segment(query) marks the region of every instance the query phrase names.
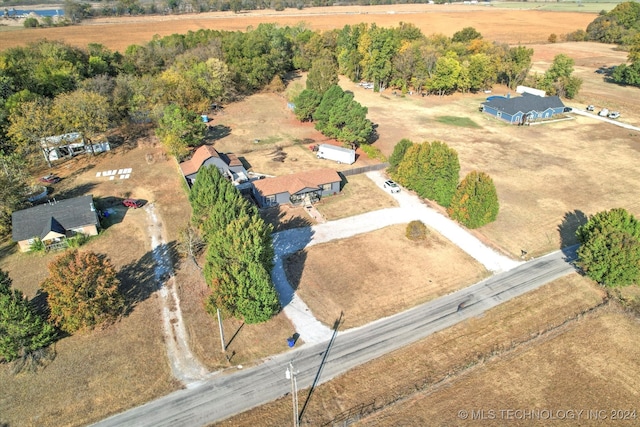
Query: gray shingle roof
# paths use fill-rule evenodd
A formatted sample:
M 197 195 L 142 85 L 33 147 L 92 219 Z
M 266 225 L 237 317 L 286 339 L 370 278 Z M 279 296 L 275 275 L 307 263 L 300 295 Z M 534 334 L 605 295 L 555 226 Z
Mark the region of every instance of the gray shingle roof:
M 93 203 L 93 198 L 91 194 L 70 199 L 47 203 L 30 208 L 18 211 L 12 213 L 12 237 L 14 241 L 20 241 L 38 237 L 43 238 L 49 231 L 53 231 L 63 234 L 68 230 L 98 223 L 97 217 Z
M 533 111 L 541 112 L 546 110 L 549 108 L 564 108 L 564 105 L 558 96 L 542 97 L 524 92 L 521 97 L 505 98 L 497 98 L 490 101 L 484 102 L 482 104 L 511 115 L 513 115 L 519 112 L 527 113 Z

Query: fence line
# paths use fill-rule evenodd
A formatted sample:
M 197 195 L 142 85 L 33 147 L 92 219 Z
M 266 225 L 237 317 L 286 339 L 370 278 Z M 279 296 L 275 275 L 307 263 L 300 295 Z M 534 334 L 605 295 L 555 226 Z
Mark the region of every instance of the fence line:
M 384 169 L 388 167 L 390 163 L 381 163 L 379 164 L 371 165 L 347 170 L 343 171 L 341 171 L 341 174 L 345 176 L 350 176 L 365 173 L 371 171 Z

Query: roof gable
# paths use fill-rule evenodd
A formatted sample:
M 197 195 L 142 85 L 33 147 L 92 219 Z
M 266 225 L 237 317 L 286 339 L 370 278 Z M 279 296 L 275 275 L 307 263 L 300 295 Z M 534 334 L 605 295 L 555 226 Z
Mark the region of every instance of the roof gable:
M 295 194 L 305 189 L 316 190 L 322 185 L 341 181 L 340 177 L 336 171 L 328 168 L 309 171 L 299 173 L 260 180 L 253 183 L 256 190 L 264 196 L 268 196 L 283 193 Z
M 523 93 L 521 97 L 505 98 L 495 98 L 482 104 L 488 107 L 501 111 L 510 115 L 514 115 L 520 112 L 525 113 L 533 111 L 541 112 L 551 108 L 564 108 L 564 105 L 558 96 L 542 97 L 527 93 Z
M 88 195 L 69 199 L 47 203 L 30 208 L 18 211 L 12 213 L 12 237 L 14 241 L 20 241 L 38 237 L 42 238 L 51 233 L 63 235 L 69 230 L 89 225 L 97 225 L 98 221 L 93 202 L 93 195 Z
M 190 175 L 196 173 L 207 159 L 214 157 L 220 158 L 220 156 L 213 146 L 209 145 L 203 145 L 196 149 L 191 159 L 184 162 L 180 163 L 180 167 L 184 176 Z

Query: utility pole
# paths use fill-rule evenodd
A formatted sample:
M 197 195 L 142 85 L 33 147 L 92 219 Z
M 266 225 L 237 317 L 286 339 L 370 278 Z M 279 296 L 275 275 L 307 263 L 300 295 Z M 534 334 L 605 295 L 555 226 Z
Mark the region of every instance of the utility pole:
M 298 397 L 297 382 L 296 378 L 297 372 L 294 371 L 292 362 L 289 362 L 289 366 L 286 371 L 285 375 L 286 379 L 290 379 L 291 380 L 293 408 L 293 427 L 299 427 L 298 404 Z
M 223 353 L 227 350 L 226 349 L 224 337 L 222 320 L 220 310 L 218 307 L 217 312 L 217 316 L 219 324 L 219 328 L 221 341 L 221 345 Z

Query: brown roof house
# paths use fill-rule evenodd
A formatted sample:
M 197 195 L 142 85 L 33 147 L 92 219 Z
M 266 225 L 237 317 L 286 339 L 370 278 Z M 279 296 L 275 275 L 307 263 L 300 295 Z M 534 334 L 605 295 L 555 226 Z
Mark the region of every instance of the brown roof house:
M 327 168 L 253 181 L 253 195 L 260 207 L 266 207 L 289 203 L 293 205 L 312 203 L 319 201 L 323 196 L 336 194 L 340 192 L 341 176 L 334 170 Z
M 33 243 L 39 238 L 47 247 L 54 247 L 68 238 L 80 233 L 89 236 L 97 235 L 100 224 L 98 215 L 94 205 L 92 195 L 88 195 L 70 199 L 55 201 L 18 211 L 12 213 L 12 239 L 17 242 L 21 252 L 30 251 Z
M 213 165 L 217 167 L 221 174 L 236 184 L 248 181 L 247 173 L 241 161 L 233 153 L 225 154 L 220 153 L 210 145 L 203 145 L 196 150 L 190 160 L 180 163 L 180 167 L 185 178 L 189 186 L 192 186 L 195 181 L 197 174 L 201 167 Z

